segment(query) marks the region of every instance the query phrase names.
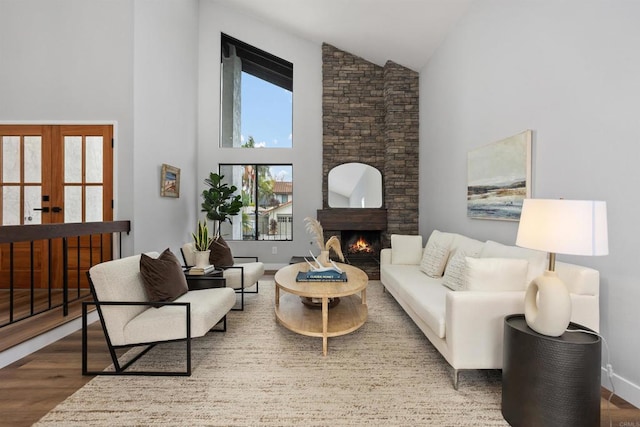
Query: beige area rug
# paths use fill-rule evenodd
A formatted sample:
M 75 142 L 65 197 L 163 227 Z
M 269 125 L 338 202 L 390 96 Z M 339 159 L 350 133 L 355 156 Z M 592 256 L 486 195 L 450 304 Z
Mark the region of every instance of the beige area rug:
M 134 425 L 201 426 L 331 426 L 354 425 L 388 426 L 507 426 L 500 412 L 501 384 L 500 371 L 466 371 L 461 374 L 459 391 L 453 390 L 452 370 L 449 366 L 378 281 L 371 281 L 367 293 L 369 316 L 366 324 L 352 334 L 329 339 L 329 355 L 322 357 L 322 339 L 295 334 L 274 322 L 274 282 L 262 281 L 259 294 L 251 294 L 246 298 L 245 312 L 233 311 L 228 315 L 228 332 L 211 334 L 193 341 L 193 373 L 191 377 L 96 377 L 40 420 L 37 426 L 111 426 Z M 184 357 L 184 347 L 172 345 L 157 348 L 140 360 L 149 366 L 165 366 L 167 359 Z

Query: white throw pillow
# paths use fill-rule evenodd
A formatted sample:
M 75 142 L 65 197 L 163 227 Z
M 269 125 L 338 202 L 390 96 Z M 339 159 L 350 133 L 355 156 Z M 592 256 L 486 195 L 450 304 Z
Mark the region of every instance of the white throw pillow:
M 485 244 L 481 252 L 480 257 L 485 258 L 507 258 L 526 259 L 529 263 L 527 275 L 527 284 L 537 277 L 543 274 L 546 266 L 547 253 L 540 251 L 514 246 L 505 245 L 494 241 L 488 240 Z
M 391 255 L 392 264 L 397 265 L 419 265 L 421 261 L 423 252 L 422 243 L 422 236 L 418 235 L 403 235 L 391 234 L 391 247 L 392 257 Z
M 466 257 L 466 266 L 465 273 L 466 289 L 470 291 L 524 291 L 528 283 L 527 280 L 528 261 L 524 259 L 500 258 L 476 258 Z
M 448 262 L 445 271 L 442 284 L 454 291 L 462 291 L 466 290 L 465 276 L 466 262 L 466 254 L 464 251 L 458 250 L 452 256 Z
M 430 277 L 437 278 L 442 277 L 448 258 L 449 253 L 448 248 L 441 245 L 435 242 L 430 242 L 426 245 L 420 264 L 420 270 Z
M 448 248 L 450 248 L 456 234 L 450 233 L 442 232 L 438 230 L 433 230 L 427 241 L 427 245 L 431 243 L 436 243 L 441 246 Z

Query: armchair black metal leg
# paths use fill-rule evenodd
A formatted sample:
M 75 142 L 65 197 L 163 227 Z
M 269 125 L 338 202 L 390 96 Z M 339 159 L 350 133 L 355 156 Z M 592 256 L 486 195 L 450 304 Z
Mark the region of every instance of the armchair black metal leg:
M 244 309 L 244 296 L 245 292 L 244 283 L 244 275 L 242 269 L 241 271 L 242 275 L 241 276 L 241 289 L 240 287 L 241 303 L 240 308 L 232 308 L 232 310 L 237 311 L 243 311 Z
M 259 292 L 259 281 L 257 281 L 255 282 L 256 288 L 256 290 L 252 291 L 246 290 L 245 293 L 250 294 L 258 294 Z
M 88 357 L 87 350 L 88 352 L 87 346 L 88 348 L 87 339 L 87 307 L 86 303 L 83 303 L 82 308 L 82 374 L 87 376 L 88 368 L 88 360 L 87 362 Z
M 244 311 L 244 296 L 245 292 L 243 284 L 242 287 L 240 289 L 240 299 L 241 305 L 240 303 L 240 308 L 232 308 L 232 310 L 237 311 Z
M 227 330 L 227 317 L 226 315 L 215 325 L 209 330 L 212 332 L 226 332 Z M 215 328 L 219 325 L 222 324 L 222 328 L 221 329 L 217 329 Z

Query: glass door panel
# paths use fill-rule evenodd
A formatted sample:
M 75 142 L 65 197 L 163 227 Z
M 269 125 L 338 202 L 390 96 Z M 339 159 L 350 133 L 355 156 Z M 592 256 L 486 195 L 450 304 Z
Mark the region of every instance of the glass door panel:
M 112 126 L 61 126 L 59 130 L 62 144 L 61 168 L 64 172 L 61 176 L 60 186 L 63 190 L 59 202 L 63 208 L 63 214 L 61 220 L 68 223 L 112 221 L 113 217 L 112 210 Z M 78 279 L 83 287 L 87 285 L 85 271 L 103 254 L 110 256 L 112 249 L 110 236 L 85 236 L 78 239 L 69 239 L 69 259 L 74 263 L 80 262 L 81 275 L 69 278 L 71 286 L 75 286 Z
M 10 126 L 2 125 L 0 129 L 0 152 L 2 156 L 0 181 L 0 187 L 2 208 L 0 212 L 2 225 L 22 225 L 47 223 L 49 218 L 43 218 L 42 211 L 43 187 L 43 178 L 49 169 L 45 157 L 45 144 L 49 144 L 50 133 L 47 126 Z M 48 254 L 48 247 L 42 242 L 33 242 L 33 253 L 29 242 L 14 242 L 12 253 L 9 244 L 0 245 L 0 288 L 6 288 L 13 275 L 14 286 L 18 288 L 31 286 L 31 278 L 36 287 L 45 286 L 49 268 L 44 266 L 43 260 Z

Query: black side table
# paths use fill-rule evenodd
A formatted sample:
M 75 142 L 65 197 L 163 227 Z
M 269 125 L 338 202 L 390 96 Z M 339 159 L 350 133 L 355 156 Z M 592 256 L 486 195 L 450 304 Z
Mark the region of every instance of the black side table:
M 513 426 L 565 426 L 600 427 L 601 347 L 601 340 L 599 336 L 581 332 L 566 332 L 559 337 L 551 337 L 539 334 L 528 327 L 524 315 L 510 315 L 505 318 L 502 381 L 502 415 Z M 578 324 L 570 323 L 569 329 L 591 330 Z
M 191 275 L 185 272 L 187 283 L 189 290 L 197 290 L 215 288 L 226 287 L 226 280 L 223 276 L 223 271 L 215 269 L 211 272 L 204 275 Z

